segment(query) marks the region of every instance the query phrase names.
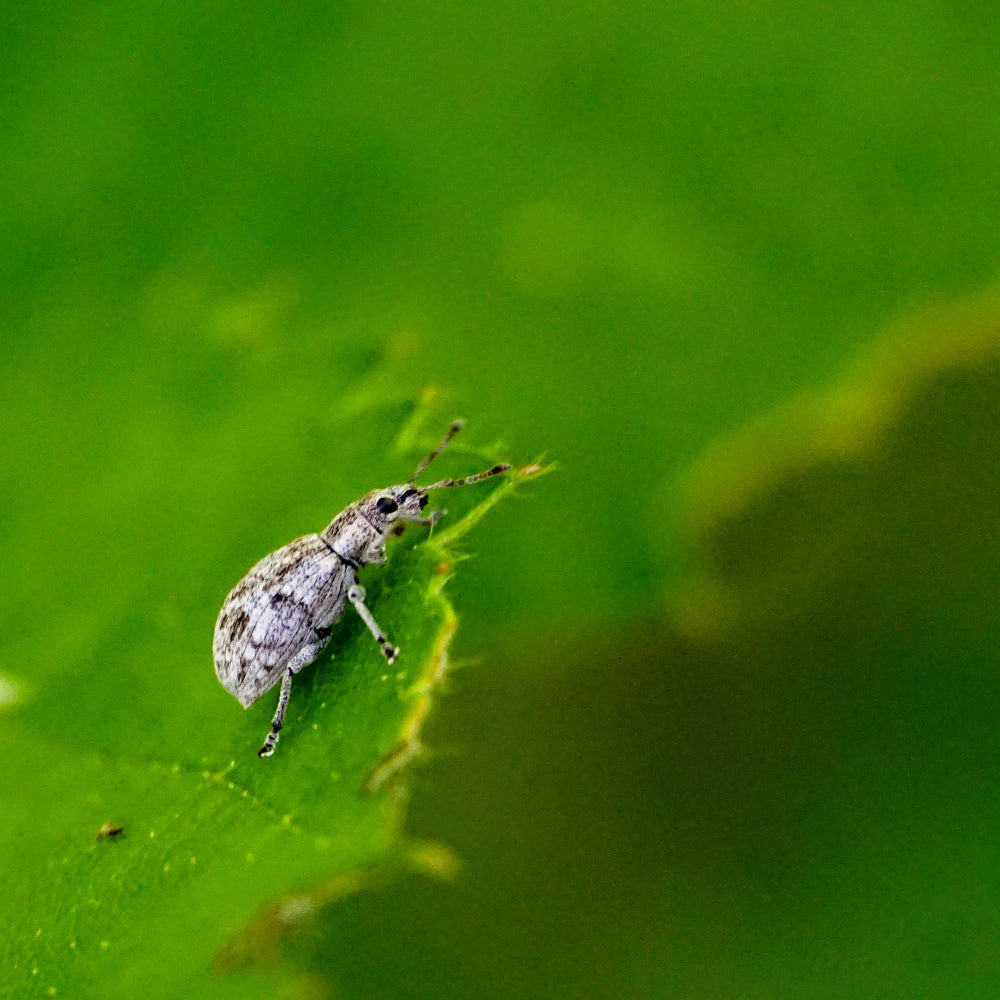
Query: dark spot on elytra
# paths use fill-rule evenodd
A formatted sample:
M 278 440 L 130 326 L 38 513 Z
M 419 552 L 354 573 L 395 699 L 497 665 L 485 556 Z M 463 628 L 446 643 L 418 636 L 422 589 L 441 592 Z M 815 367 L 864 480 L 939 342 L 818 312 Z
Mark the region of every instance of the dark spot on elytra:
M 274 583 L 279 583 L 292 573 L 296 572 L 305 560 L 310 557 L 306 551 L 300 551 L 289 561 L 278 568 L 270 575 L 269 582 Z
M 224 627 L 228 628 L 229 640 L 232 644 L 242 634 L 249 620 L 249 616 L 245 610 L 241 609 L 236 613 L 229 616 L 229 624 L 224 623 Z

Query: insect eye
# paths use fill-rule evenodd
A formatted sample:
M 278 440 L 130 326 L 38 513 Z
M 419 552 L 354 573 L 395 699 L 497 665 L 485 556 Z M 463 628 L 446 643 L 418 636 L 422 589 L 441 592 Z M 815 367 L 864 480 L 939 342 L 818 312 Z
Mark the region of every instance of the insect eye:
M 393 499 L 386 497 L 380 497 L 376 503 L 376 508 L 379 513 L 383 515 L 387 515 L 396 512 L 398 509 L 398 505 Z

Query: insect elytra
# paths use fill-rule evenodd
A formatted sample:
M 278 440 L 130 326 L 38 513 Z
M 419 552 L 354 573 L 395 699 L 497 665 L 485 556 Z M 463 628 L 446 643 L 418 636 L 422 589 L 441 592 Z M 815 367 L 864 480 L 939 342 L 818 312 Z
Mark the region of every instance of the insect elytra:
M 317 658 L 330 639 L 333 627 L 350 602 L 373 636 L 387 662 L 393 663 L 400 650 L 382 632 L 365 602 L 365 591 L 358 581 L 358 571 L 365 565 L 386 562 L 385 542 L 395 529 L 407 522 L 430 527 L 446 513 L 442 509 L 423 515 L 432 490 L 475 484 L 509 470 L 510 466 L 502 463 L 466 478 L 441 480 L 428 486 L 416 486 L 416 479 L 447 446 L 464 422 L 453 420 L 439 446 L 425 457 L 407 482 L 372 491 L 340 512 L 323 531 L 296 539 L 260 560 L 232 589 L 223 604 L 216 623 L 213 646 L 215 670 L 221 684 L 247 708 L 281 682 L 278 704 L 268 733 L 257 755 L 264 758 L 274 753 L 289 701 L 293 676 Z

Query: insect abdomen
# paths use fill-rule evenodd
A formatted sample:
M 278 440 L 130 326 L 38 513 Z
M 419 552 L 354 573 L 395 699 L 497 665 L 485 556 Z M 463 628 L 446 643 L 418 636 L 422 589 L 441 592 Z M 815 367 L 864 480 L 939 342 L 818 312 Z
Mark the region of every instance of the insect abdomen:
M 350 583 L 342 580 L 346 568 L 316 534 L 295 540 L 257 563 L 227 596 L 217 620 L 213 646 L 216 673 L 223 687 L 247 707 L 280 682 L 287 664 L 305 649 L 317 643 L 316 629 L 331 624 L 329 616 L 334 606 L 342 605 L 344 598 L 338 596 Z

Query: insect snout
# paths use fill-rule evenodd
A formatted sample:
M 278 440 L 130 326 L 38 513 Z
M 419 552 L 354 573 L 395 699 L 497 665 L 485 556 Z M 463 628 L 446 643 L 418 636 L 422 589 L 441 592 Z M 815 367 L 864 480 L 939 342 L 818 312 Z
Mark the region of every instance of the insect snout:
M 416 497 L 416 502 L 421 510 L 428 504 L 428 498 L 426 494 L 414 488 L 409 488 L 402 493 L 399 498 L 400 505 L 412 500 L 411 498 Z

